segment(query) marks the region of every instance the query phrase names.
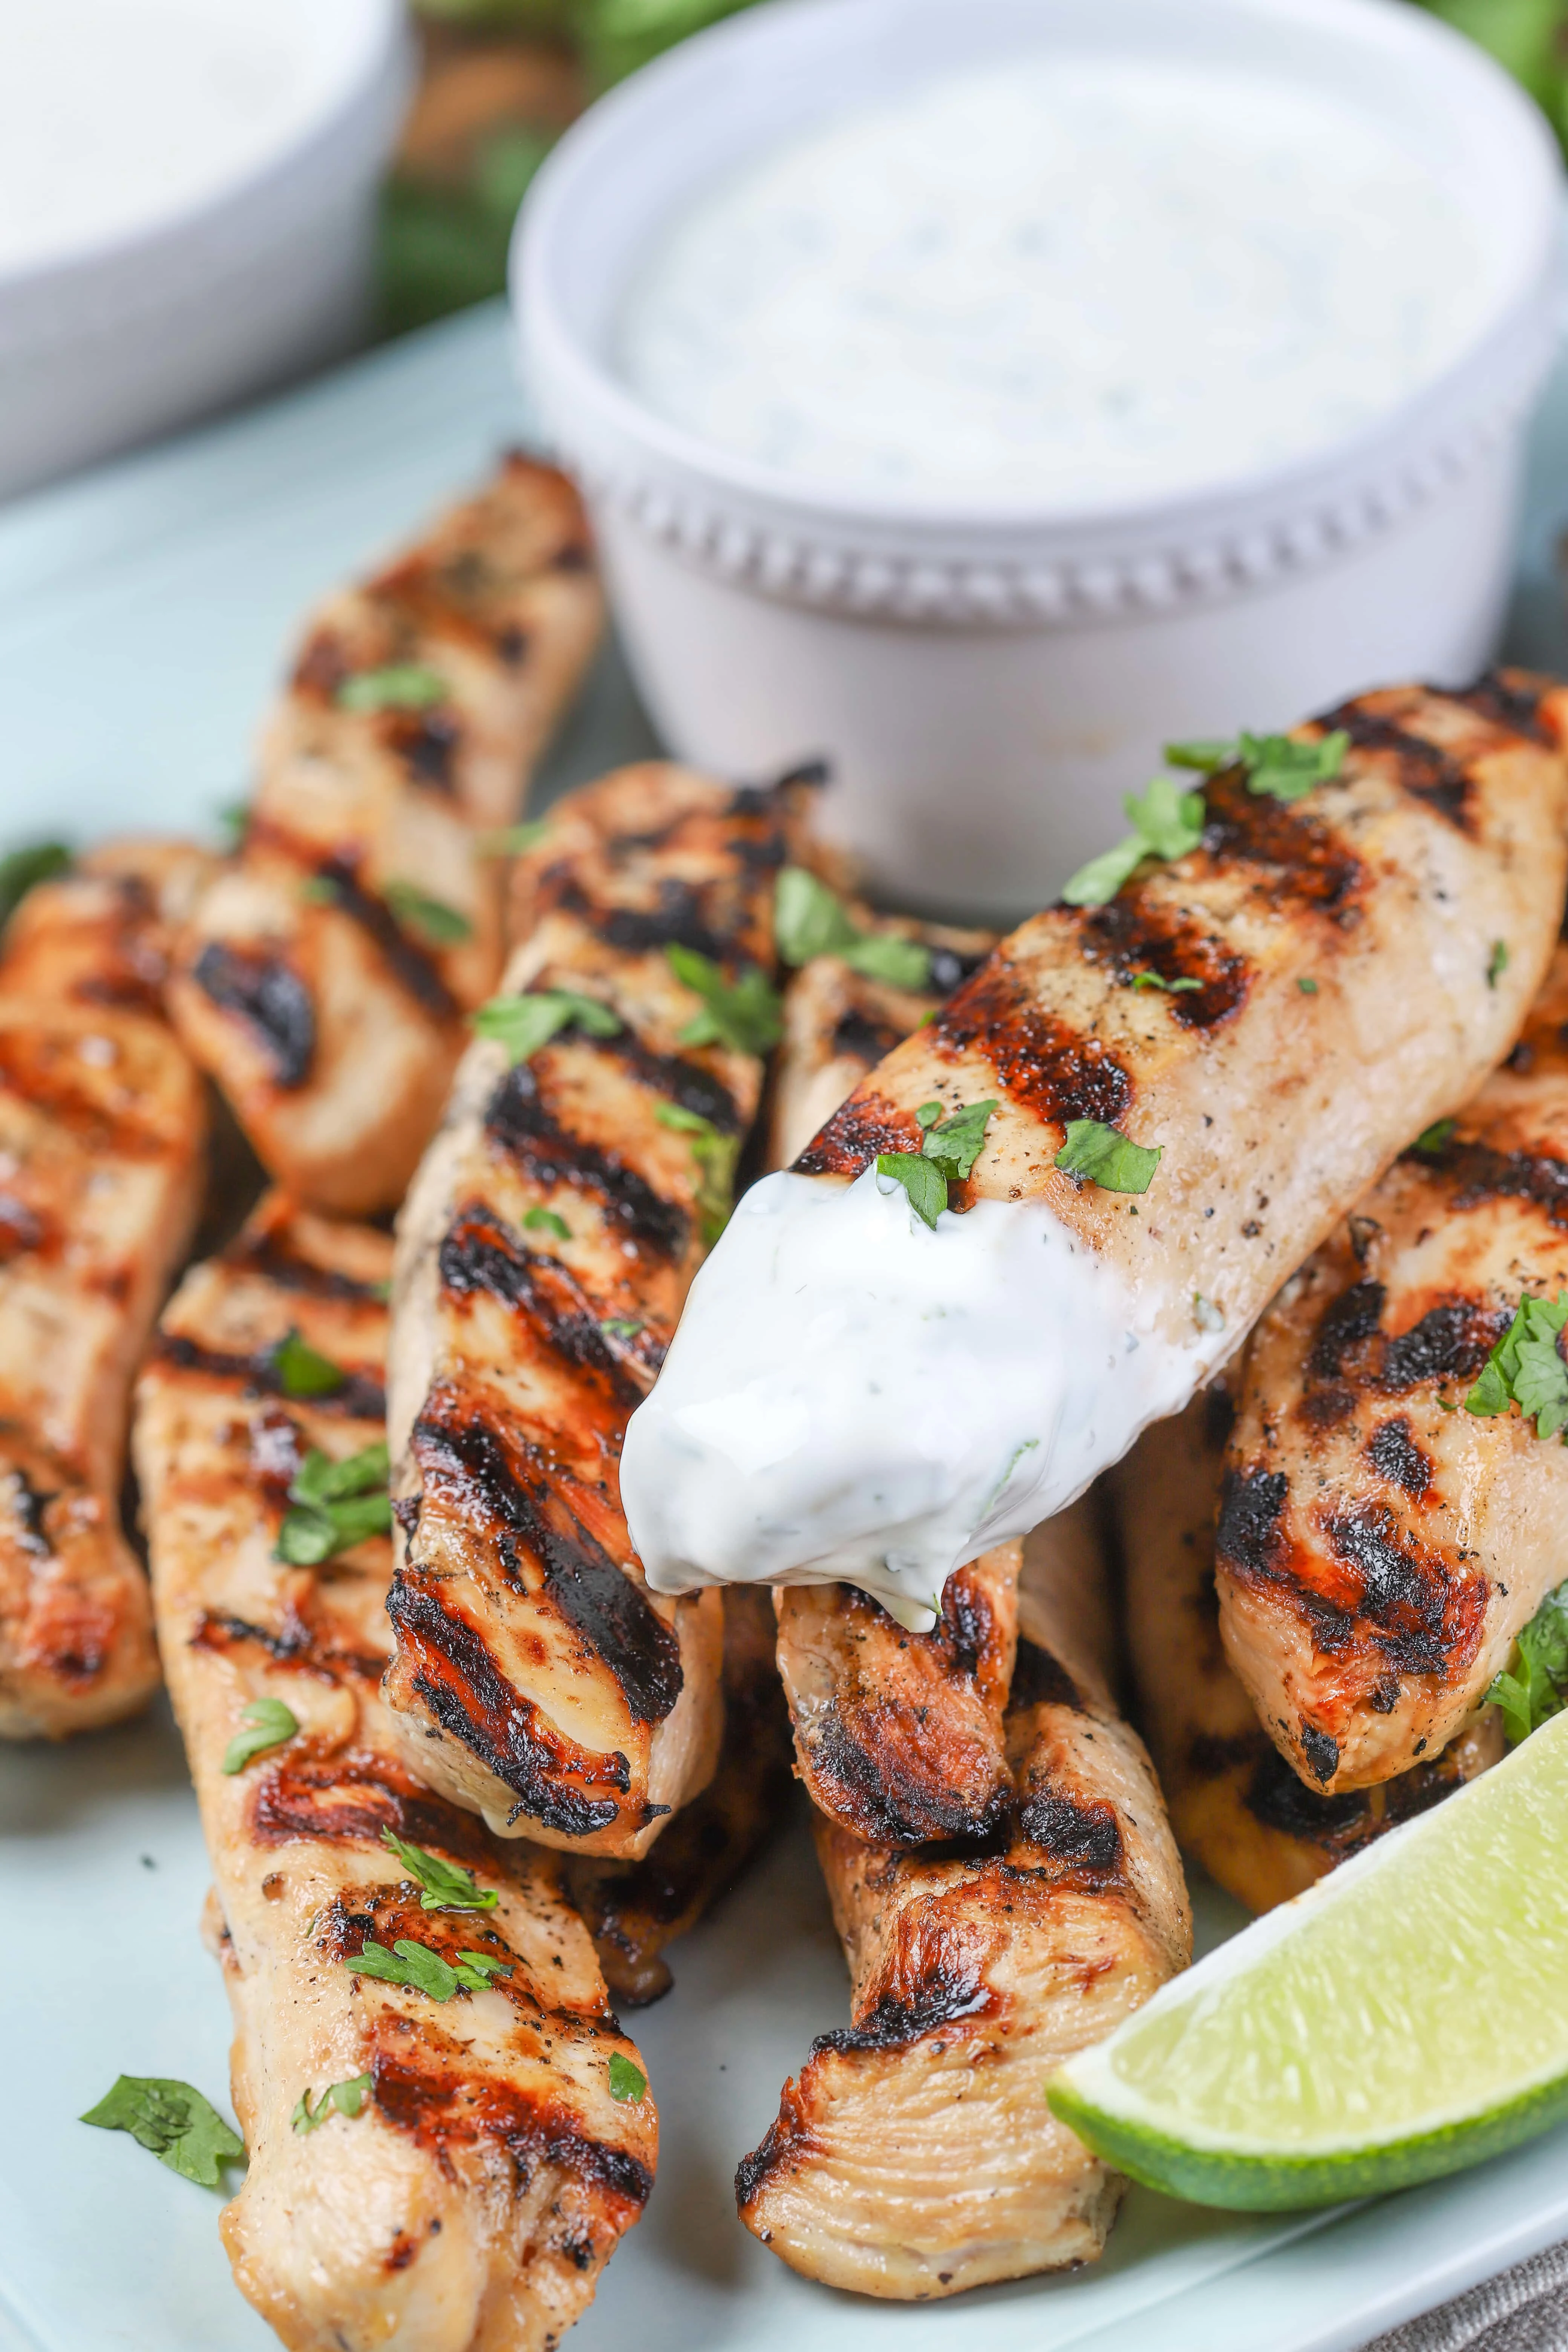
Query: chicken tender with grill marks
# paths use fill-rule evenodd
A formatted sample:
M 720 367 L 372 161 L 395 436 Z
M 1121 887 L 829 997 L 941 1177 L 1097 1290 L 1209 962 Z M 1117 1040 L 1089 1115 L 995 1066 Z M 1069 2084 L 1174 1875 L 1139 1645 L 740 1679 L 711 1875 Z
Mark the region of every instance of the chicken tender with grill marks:
M 1563 1574 L 1562 1531 L 1568 1507 L 1568 1451 L 1509 1406 L 1489 1419 L 1464 1409 L 1491 1348 L 1505 1333 L 1523 1295 L 1554 1300 L 1568 1282 L 1568 946 L 1561 947 L 1515 1050 L 1469 1104 L 1412 1147 L 1279 1297 L 1255 1333 L 1234 1381 L 1237 1405 L 1218 1519 L 1218 1584 L 1226 1652 L 1277 1747 L 1307 1785 L 1330 1796 L 1386 1781 L 1436 1756 L 1469 1724 L 1523 1626 Z
M 201 1084 L 170 1033 L 141 1006 L 156 976 L 151 889 L 121 890 L 111 852 L 103 876 L 78 877 L 34 890 L 7 928 L 0 964 L 0 1738 L 60 1737 L 115 1721 L 138 1710 L 156 1686 L 159 1674 L 146 1579 L 121 1530 L 119 1505 L 132 1379 L 163 1297 L 193 1231 L 205 1165 L 205 1119 Z M 170 848 L 176 865 L 195 855 Z
M 918 1630 L 930 1626 L 952 1569 L 1059 1508 L 1217 1369 L 1276 1290 L 1416 1132 L 1468 1095 L 1510 1045 L 1546 968 L 1563 903 L 1566 692 L 1512 674 L 1460 694 L 1397 688 L 1363 696 L 1296 732 L 1302 746 L 1345 735 L 1343 762 L 1300 797 L 1277 798 L 1240 764 L 1205 780 L 1199 845 L 1167 862 L 1146 861 L 1106 905 L 1048 909 L 1020 927 L 921 1030 L 876 1067 L 789 1171 L 753 1187 L 703 1273 L 657 1389 L 629 1426 L 622 1469 L 631 1529 L 653 1587 L 678 1593 L 714 1580 L 860 1582 Z M 932 1117 L 991 1106 L 979 1154 L 945 1188 L 949 1216 L 931 1226 L 878 1158 L 927 1159 Z
M 554 1861 L 519 1844 L 495 1845 L 472 1816 L 441 1801 L 403 1763 L 377 1690 L 390 1643 L 384 1602 L 392 1566 L 390 1539 L 353 1517 L 312 1547 L 283 1534 L 311 1464 L 352 1462 L 382 1441 L 390 1242 L 373 1230 L 314 1219 L 271 1199 L 225 1258 L 193 1270 L 172 1304 L 140 1391 L 136 1441 L 163 1643 L 214 1869 L 216 1940 L 236 2022 L 232 2093 L 249 2153 L 248 2175 L 220 2224 L 239 2287 L 293 2352 L 548 2352 L 590 2301 L 601 2267 L 646 2202 L 657 2153 L 652 2100 L 612 2095 L 610 2061 L 641 2066 L 614 2022 L 588 1936 L 564 1896 Z M 419 1982 L 393 1982 L 353 1965 L 377 1950 L 395 1966 L 416 1947 Z M 318 1555 L 314 1567 L 279 1559 L 279 1549 Z
M 1425 1811 L 1502 1757 L 1503 1733 L 1496 1708 L 1486 1708 L 1439 1755 L 1372 1788 L 1324 1795 L 1304 1785 L 1269 1740 L 1224 1654 L 1215 1580 L 1215 1522 L 1226 1444 L 1235 1414 L 1223 1381 L 1202 1392 L 1181 1416 L 1151 1428 L 1110 1477 L 1124 1564 L 1127 1634 L 1144 1728 L 1179 1845 L 1235 1898 L 1257 1914 L 1293 1896 L 1378 1836 Z
M 745 2224 L 791 2266 L 827 2284 L 892 2300 L 919 2300 L 1092 2260 L 1101 2252 L 1125 2184 L 1052 2116 L 1042 2093 L 1046 2075 L 1070 2053 L 1107 2034 L 1191 1958 L 1191 1920 L 1181 1870 L 1148 1758 L 1110 1706 L 1105 1664 L 1084 1645 L 1089 1619 L 1079 1589 L 1098 1547 L 1089 1505 L 1080 1505 L 1029 1538 L 1024 1572 L 1023 1624 L 1006 1727 L 1014 1790 L 1011 1819 L 991 1845 L 902 1850 L 860 1841 L 838 1822 L 816 1816 L 817 1846 L 851 1973 L 851 2026 L 819 2036 L 798 2076 L 785 2084 L 778 2118 L 736 2174 L 739 2208 Z
M 514 455 L 479 497 L 441 517 L 422 541 L 316 614 L 261 745 L 258 785 L 237 863 L 205 895 L 184 938 L 170 1000 L 186 1045 L 224 1089 L 261 1160 L 300 1197 L 338 1213 L 366 1213 L 396 1204 L 437 1121 L 464 1040 L 463 1015 L 493 989 L 502 963 L 505 862 L 485 836 L 516 819 L 533 764 L 575 688 L 597 639 L 602 614 L 582 504 L 555 470 Z
M 795 817 L 793 794 L 729 789 L 672 765 L 622 770 L 557 805 L 547 835 L 520 864 L 518 915 L 525 935 L 504 982 L 523 1016 L 553 993 L 562 1024 L 522 1059 L 489 1034 L 469 1047 L 443 1126 L 399 1219 L 391 1421 L 395 1489 L 409 1538 L 390 1601 L 398 1646 L 385 1689 L 416 1769 L 498 1831 L 594 1853 L 635 1859 L 712 1774 L 721 1724 L 722 1612 L 717 1592 L 677 1601 L 649 1594 L 621 1516 L 617 1468 L 626 1421 L 656 1373 L 694 1272 L 729 1211 L 734 1159 L 759 1108 L 764 1038 L 689 1037 L 704 1004 L 667 952 L 697 954 L 718 988 L 769 992 L 773 877 Z
M 163 1018 L 165 988 L 178 936 L 219 869 L 219 858 L 197 845 L 175 838 L 130 836 L 107 842 L 75 859 L 68 872 L 31 887 L 6 924 L 0 982 L 6 993 L 122 1009 Z

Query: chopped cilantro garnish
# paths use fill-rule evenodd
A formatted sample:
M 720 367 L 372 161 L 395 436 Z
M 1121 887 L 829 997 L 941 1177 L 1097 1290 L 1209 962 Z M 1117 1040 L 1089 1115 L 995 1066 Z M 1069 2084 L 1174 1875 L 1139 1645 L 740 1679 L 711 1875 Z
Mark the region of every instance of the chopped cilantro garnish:
M 450 1864 L 416 1844 L 400 1839 L 391 1828 L 383 1826 L 382 1841 L 422 1889 L 421 1905 L 424 1910 L 488 1911 L 495 1907 L 500 1898 L 497 1891 L 479 1887 L 473 1873 L 462 1865 Z
M 529 1231 L 547 1231 L 560 1241 L 569 1241 L 572 1237 L 570 1225 L 559 1213 L 542 1205 L 536 1204 L 530 1208 L 522 1220 L 523 1229 Z
M 1558 1348 L 1558 1339 L 1568 1320 L 1568 1291 L 1563 1291 L 1555 1302 L 1525 1295 L 1504 1337 L 1491 1349 L 1480 1375 L 1465 1401 L 1466 1410 L 1480 1418 L 1504 1414 L 1515 1402 L 1526 1419 L 1534 1419 L 1537 1438 L 1549 1439 L 1568 1424 L 1568 1368 Z
M 612 2098 L 620 2103 L 640 2104 L 646 2095 L 647 2088 L 647 2078 L 635 2063 L 621 2052 L 611 2053 L 608 2063 L 608 2080 Z
M 344 1386 L 346 1376 L 336 1364 L 314 1349 L 293 1328 L 270 1351 L 271 1364 L 283 1394 L 295 1400 L 333 1394 Z
M 343 1963 L 348 1971 L 397 1986 L 420 1990 L 437 2001 L 450 2000 L 459 1990 L 482 1990 L 492 1974 L 511 1975 L 511 1965 L 483 1954 L 458 1952 L 455 1967 L 431 1948 L 406 1938 L 398 1938 L 391 1950 L 373 1940 L 366 1942 L 361 1953 Z
M 168 2167 L 193 2182 L 208 2187 L 218 2186 L 220 2168 L 244 2160 L 245 2143 L 204 2095 L 184 2082 L 170 2078 L 137 2078 L 121 2074 L 103 2099 L 79 2119 L 96 2127 L 125 2131 Z
M 1426 1154 L 1438 1154 L 1457 1129 L 1458 1122 L 1457 1118 L 1449 1117 L 1436 1120 L 1423 1130 L 1410 1148 L 1415 1151 Z
M 1300 976 L 1297 982 L 1298 988 L 1300 992 L 1310 995 L 1319 993 L 1319 984 L 1315 978 L 1308 976 Z
M 472 924 L 468 916 L 451 905 L 429 896 L 409 881 L 394 878 L 384 883 L 381 894 L 400 927 L 416 932 L 434 946 L 458 945 L 472 936 Z
M 336 702 L 343 709 L 363 713 L 391 709 L 420 710 L 433 707 L 447 698 L 447 683 L 439 673 L 423 665 L 407 663 L 389 665 L 359 673 L 343 679 L 336 690 Z
M 73 854 L 65 844 L 52 842 L 24 847 L 0 858 L 0 927 L 4 926 L 24 897 L 37 885 L 69 870 Z
M 1155 990 L 1170 993 L 1199 992 L 1203 984 L 1198 979 L 1185 976 L 1170 981 L 1152 970 L 1143 970 L 1135 974 L 1131 982 L 1132 989 L 1138 992 Z
M 739 1136 L 725 1135 L 702 1115 L 677 1104 L 662 1101 L 655 1105 L 655 1118 L 661 1126 L 689 1137 L 691 1154 L 699 1177 L 696 1204 L 704 1244 L 711 1247 L 727 1223 L 733 1203 L 733 1180 L 740 1142 Z
M 221 1768 L 226 1775 L 234 1776 L 242 1770 L 255 1757 L 292 1738 L 300 1728 L 296 1717 L 285 1703 L 274 1697 L 261 1696 L 250 1702 L 240 1717 L 242 1727 L 226 1746 Z
M 386 1444 L 377 1442 L 344 1460 L 336 1460 L 317 1449 L 310 1449 L 288 1491 L 292 1507 L 281 1523 L 275 1556 L 291 1565 L 316 1566 L 369 1537 L 391 1532 L 391 1503 L 385 1490 L 389 1466 Z
M 1170 778 L 1162 776 L 1152 779 L 1142 797 L 1129 793 L 1122 805 L 1134 832 L 1078 870 L 1065 885 L 1061 897 L 1070 906 L 1095 907 L 1111 900 L 1145 856 L 1173 861 L 1196 848 L 1202 838 L 1205 807 L 1201 790 L 1184 790 Z
M 1200 1329 L 1215 1332 L 1224 1328 L 1225 1318 L 1222 1310 L 1213 1302 L 1201 1294 L 1194 1294 L 1193 1300 L 1193 1319 Z
M 1521 1631 L 1511 1668 L 1498 1674 L 1487 1693 L 1487 1702 L 1498 1705 L 1502 1713 L 1506 1737 L 1510 1746 L 1517 1745 L 1563 1707 L 1568 1690 L 1568 1581 L 1548 1594 L 1532 1619 Z
M 1210 774 L 1236 765 L 1245 770 L 1250 793 L 1289 803 L 1305 797 L 1317 784 L 1339 775 L 1351 741 L 1347 730 L 1335 730 L 1315 741 L 1305 742 L 1279 734 L 1258 736 L 1244 730 L 1234 740 L 1209 740 L 1167 744 L 1164 756 L 1173 765 Z
M 225 855 L 236 856 L 243 845 L 250 821 L 251 810 L 249 802 L 237 801 L 221 804 L 216 814 Z
M 642 1320 L 626 1318 L 607 1318 L 601 1321 L 599 1328 L 607 1336 L 623 1343 L 628 1343 L 636 1339 L 645 1328 Z
M 776 882 L 774 909 L 775 938 L 781 960 L 795 968 L 820 955 L 836 955 L 863 974 L 905 989 L 921 990 L 930 985 L 931 951 L 917 941 L 895 934 L 865 932 L 854 923 L 837 894 L 807 869 L 794 866 L 782 868 Z
M 475 847 L 478 856 L 487 859 L 506 858 L 522 856 L 537 845 L 552 829 L 552 819 L 544 817 L 503 828 L 482 832 L 476 836 Z
M 605 1038 L 620 1034 L 624 1025 L 618 1015 L 600 1000 L 571 990 L 558 989 L 492 998 L 474 1013 L 471 1025 L 478 1035 L 503 1045 L 513 1066 L 529 1061 L 560 1031 L 572 1025 L 590 1036 Z
M 962 1107 L 944 1118 L 940 1100 L 920 1105 L 914 1115 L 922 1133 L 921 1153 L 888 1152 L 878 1155 L 876 1170 L 902 1186 L 915 1212 L 934 1231 L 939 1215 L 948 1207 L 949 1184 L 966 1181 L 984 1145 L 988 1120 L 998 1105 L 994 1099 Z
M 302 2093 L 290 2116 L 295 2133 L 306 2134 L 319 2127 L 335 2112 L 352 2119 L 357 2117 L 372 2089 L 372 2074 L 368 2072 L 330 2085 L 322 2091 L 313 2105 L 309 2089 Z
M 934 1231 L 939 1216 L 947 1208 L 948 1181 L 940 1166 L 921 1154 L 903 1152 L 879 1153 L 875 1165 L 879 1175 L 887 1176 L 902 1186 L 915 1213 Z
M 1500 939 L 1493 942 L 1486 971 L 1486 979 L 1489 988 L 1495 989 L 1498 982 L 1509 966 L 1510 959 L 1509 947 L 1505 940 Z
M 1106 1190 L 1124 1193 L 1145 1194 L 1163 1155 L 1163 1147 L 1140 1146 L 1113 1127 L 1093 1119 L 1075 1119 L 1067 1123 L 1066 1139 L 1053 1163 L 1065 1172 L 1084 1179 Z
M 680 1042 L 693 1046 L 719 1043 L 743 1053 L 763 1055 L 771 1050 L 783 1032 L 780 1000 L 762 971 L 751 966 L 731 982 L 716 961 L 696 950 L 673 942 L 666 947 L 667 961 L 678 979 L 701 999 L 700 1009 L 678 1032 Z

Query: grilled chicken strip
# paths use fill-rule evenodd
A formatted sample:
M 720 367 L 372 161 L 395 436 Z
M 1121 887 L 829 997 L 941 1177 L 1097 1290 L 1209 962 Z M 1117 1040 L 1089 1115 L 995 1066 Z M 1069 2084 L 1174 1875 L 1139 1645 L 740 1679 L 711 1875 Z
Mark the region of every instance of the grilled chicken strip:
M 784 1818 L 791 1783 L 788 1717 L 774 1662 L 774 1613 L 767 1594 L 734 1587 L 724 1594 L 723 1734 L 716 1769 L 707 1788 L 675 1817 L 643 1860 L 629 1863 L 574 1854 L 565 1858 L 566 1886 L 590 1930 L 612 1997 L 622 2006 L 643 2007 L 663 1997 L 674 1981 L 664 1950 L 690 1929 L 733 1885 Z
M 104 843 L 75 861 L 68 873 L 33 887 L 6 924 L 0 984 L 8 994 L 124 1009 L 161 1018 L 174 950 L 181 929 L 218 870 L 219 860 L 197 845 L 173 838 L 129 837 Z
M 289 1488 L 316 1449 L 338 1462 L 381 1442 L 389 1243 L 375 1232 L 294 1213 L 268 1201 L 231 1253 L 190 1273 L 165 1317 L 160 1346 L 141 1383 L 136 1439 L 162 1638 L 215 1874 L 219 1948 L 236 2021 L 232 2093 L 250 2156 L 247 2180 L 220 2224 L 240 2288 L 293 2352 L 547 2352 L 591 2299 L 600 2268 L 646 2201 L 657 2151 L 652 2101 L 613 2098 L 608 2062 L 637 2054 L 615 2026 L 588 1936 L 563 1895 L 553 1860 L 488 1839 L 474 1817 L 442 1801 L 405 1768 L 377 1692 L 389 1643 L 384 1606 L 392 1549 L 385 1535 L 363 1536 L 312 1569 L 277 1559 Z M 437 1969 L 429 1990 L 353 1971 L 355 1956 L 404 1943 L 457 1968 L 476 1953 L 489 1982 L 468 1988 Z M 430 1855 L 499 1898 L 485 1908 L 424 1908 Z M 340 1375 L 337 1388 L 301 1397 L 286 1340 L 293 1331 Z M 276 1743 L 247 1758 L 235 1750 L 261 1701 L 289 1710 Z M 417 1871 L 385 1844 L 385 1831 L 419 1850 Z
M 1149 1429 L 1112 1477 L 1117 1522 L 1125 1562 L 1127 1633 L 1144 1727 L 1178 1843 L 1223 1888 L 1256 1913 L 1292 1897 L 1383 1832 L 1423 1811 L 1501 1757 L 1504 1741 L 1496 1708 L 1487 1709 L 1440 1754 L 1372 1789 L 1326 1796 L 1303 1785 L 1264 1733 L 1249 1699 L 1224 1657 L 1215 1580 L 1215 1521 L 1225 1449 L 1234 1415 L 1225 1384 L 1215 1382 L 1177 1417 Z
M 516 818 L 533 762 L 563 709 L 597 640 L 601 611 L 582 507 L 556 471 L 514 456 L 480 496 L 442 517 L 420 543 L 317 613 L 261 746 L 258 785 L 238 863 L 206 894 L 186 935 L 171 992 L 173 1014 L 190 1050 L 225 1090 L 263 1163 L 300 1198 L 338 1213 L 366 1213 L 396 1204 L 437 1121 L 464 1040 L 463 1013 L 490 993 L 502 963 L 503 865 L 482 836 Z
M 1253 790 L 1239 766 L 1208 780 L 1202 845 L 1170 863 L 1145 863 L 1107 905 L 1048 909 L 1020 927 L 926 1026 L 879 1065 L 790 1171 L 752 1188 L 704 1271 L 657 1388 L 628 1430 L 622 1479 L 633 1536 L 654 1589 L 686 1592 L 710 1581 L 856 1581 L 923 1631 L 952 1569 L 1061 1507 L 1154 1419 L 1177 1410 L 1228 1354 L 1277 1288 L 1415 1132 L 1467 1097 L 1510 1043 L 1544 971 L 1563 906 L 1567 694 L 1514 677 L 1453 696 L 1405 688 L 1364 696 L 1298 732 L 1303 745 L 1343 730 L 1351 740 L 1342 769 L 1297 801 Z M 932 1230 L 876 1156 L 924 1153 L 928 1104 L 950 1116 L 993 1102 L 983 1149 Z M 1055 1162 L 1075 1121 L 1069 1149 L 1089 1155 L 1075 1171 Z M 1121 1136 L 1162 1157 L 1131 1166 Z
M 204 1170 L 205 1119 L 200 1082 L 170 1033 L 141 1007 L 142 983 L 154 983 L 156 912 L 107 855 L 101 870 L 36 889 L 8 925 L 0 969 L 0 1738 L 60 1737 L 123 1718 L 143 1705 L 160 1678 L 146 1580 L 122 1532 L 119 1507 L 132 1377 L 195 1222 Z
M 1563 946 L 1515 1050 L 1468 1106 L 1407 1152 L 1285 1289 L 1258 1328 L 1237 1376 L 1237 1419 L 1229 1449 L 1218 1533 L 1218 1583 L 1226 1651 L 1278 1748 L 1309 1786 L 1334 1794 L 1384 1781 L 1439 1753 L 1468 1724 L 1523 1626 L 1564 1572 L 1562 1531 L 1568 1507 L 1568 1454 L 1514 1410 L 1484 1419 L 1462 1409 L 1490 1348 L 1506 1332 L 1522 1295 L 1555 1299 L 1568 1283 L 1568 952 Z
M 851 2026 L 819 2037 L 799 2075 L 786 2084 L 777 2121 L 736 2174 L 739 2209 L 745 2224 L 791 2266 L 830 2284 L 894 2300 L 921 2300 L 1097 2258 L 1126 2185 L 1049 2113 L 1041 2084 L 1064 2057 L 1109 2032 L 1190 1958 L 1191 1924 L 1183 1876 L 1152 1773 L 1140 1742 L 1110 1708 L 1102 1665 L 1081 1647 L 1086 1552 L 1095 1540 L 1087 1504 L 1029 1538 L 1024 1618 L 1007 1729 L 1016 1785 L 1011 1822 L 989 1852 L 901 1851 L 864 1842 L 818 1815 L 816 1841 L 852 1978 Z
M 733 1158 L 757 1111 L 763 1071 L 760 1055 L 723 1043 L 682 1042 L 702 1006 L 666 955 L 672 945 L 710 959 L 731 983 L 771 970 L 773 874 L 784 856 L 791 796 L 727 790 L 682 768 L 653 764 L 621 771 L 556 806 L 548 836 L 520 865 L 521 944 L 504 987 L 521 1000 L 563 990 L 608 1009 L 608 1036 L 574 1016 L 527 1060 L 482 1037 L 465 1056 L 446 1124 L 426 1157 L 399 1223 L 391 1434 L 407 1550 L 389 1600 L 398 1643 L 385 1692 L 421 1773 L 500 1832 L 633 1859 L 712 1775 L 721 1725 L 722 1613 L 716 1592 L 675 1602 L 648 1594 L 621 1515 L 617 1467 L 626 1420 L 657 1370 L 693 1273 L 728 1210 Z

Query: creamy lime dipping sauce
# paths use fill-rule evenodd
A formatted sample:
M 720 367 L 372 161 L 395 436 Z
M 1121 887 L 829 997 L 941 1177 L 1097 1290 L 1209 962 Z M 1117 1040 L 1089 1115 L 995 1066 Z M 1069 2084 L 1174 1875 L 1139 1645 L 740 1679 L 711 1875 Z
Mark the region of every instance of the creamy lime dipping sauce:
M 1453 359 L 1476 331 L 1492 291 L 1486 258 L 1444 186 L 1356 105 L 1237 69 L 1034 55 L 929 83 L 883 107 L 841 115 L 710 189 L 656 243 L 622 313 L 618 362 L 628 383 L 651 408 L 712 444 L 804 479 L 871 491 L 962 494 L 1085 508 L 1205 488 L 1310 454 L 1387 411 Z

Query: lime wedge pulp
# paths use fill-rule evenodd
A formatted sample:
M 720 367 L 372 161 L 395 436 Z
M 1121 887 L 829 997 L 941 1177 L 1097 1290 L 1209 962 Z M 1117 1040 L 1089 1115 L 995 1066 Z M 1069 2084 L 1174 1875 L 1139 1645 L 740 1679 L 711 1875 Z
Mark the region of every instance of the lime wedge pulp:
M 1378 2193 L 1465 2168 L 1540 2132 L 1568 2114 L 1568 1712 L 1550 1721 L 1491 1770 L 1246 1930 L 1163 1990 L 1103 2043 L 1078 2053 L 1048 2084 L 1050 2107 L 1094 2149 L 1136 2179 L 1201 2204 L 1279 2210 Z

